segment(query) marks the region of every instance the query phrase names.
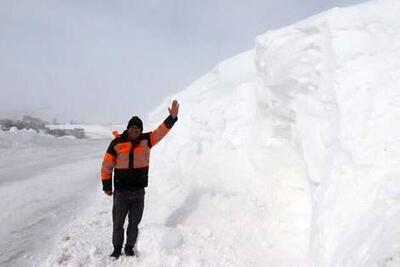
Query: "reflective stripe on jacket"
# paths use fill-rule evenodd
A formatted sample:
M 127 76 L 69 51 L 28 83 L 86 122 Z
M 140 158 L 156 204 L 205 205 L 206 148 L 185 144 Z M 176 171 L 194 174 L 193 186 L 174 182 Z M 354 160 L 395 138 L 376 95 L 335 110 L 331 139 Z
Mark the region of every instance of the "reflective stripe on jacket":
M 166 120 L 153 132 L 142 133 L 139 138 L 129 141 L 127 129 L 123 134 L 115 138 L 110 144 L 104 156 L 101 171 L 101 177 L 104 191 L 112 190 L 112 173 L 114 169 L 114 189 L 128 189 L 133 190 L 146 187 L 148 184 L 148 173 L 151 148 L 159 142 L 169 131 L 177 120 L 168 115 Z

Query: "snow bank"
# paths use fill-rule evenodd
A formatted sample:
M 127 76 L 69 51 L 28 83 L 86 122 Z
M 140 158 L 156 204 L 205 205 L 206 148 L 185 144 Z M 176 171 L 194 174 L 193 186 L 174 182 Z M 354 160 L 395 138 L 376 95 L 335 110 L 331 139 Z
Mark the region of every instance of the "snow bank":
M 255 50 L 243 53 L 216 66 L 213 71 L 200 79 L 180 94 L 169 99 L 150 115 L 150 122 L 154 127 L 165 117 L 167 104 L 175 97 L 181 101 L 181 113 L 178 123 L 159 147 L 155 148 L 152 157 L 152 165 L 146 217 L 155 223 L 160 224 L 166 233 L 172 231 L 182 241 L 172 247 L 166 246 L 159 240 L 152 247 L 146 246 L 146 250 L 161 251 L 175 260 L 169 266 L 251 266 L 292 266 L 303 260 L 308 248 L 308 241 L 310 216 L 308 184 L 301 155 L 290 144 L 270 135 L 269 120 L 258 107 L 257 98 L 258 77 L 255 67 Z M 143 237 L 142 242 L 149 238 Z
M 399 256 L 400 232 L 398 225 L 400 218 L 400 170 L 399 163 L 400 127 L 396 126 L 400 118 L 400 94 L 397 88 L 399 83 L 400 13 L 400 2 L 388 0 L 371 2 L 351 8 L 331 10 L 287 28 L 266 34 L 257 38 L 256 58 L 258 74 L 263 79 L 258 98 L 261 104 L 268 105 L 267 109 L 273 114 L 273 127 L 280 136 L 284 128 L 286 136 L 296 142 L 303 152 L 312 193 L 312 217 L 310 259 L 313 266 L 374 266 L 380 264 L 391 264 L 394 255 Z
M 155 174 L 153 189 L 157 187 L 158 179 L 172 179 L 166 189 L 164 183 L 157 194 L 162 208 L 170 209 L 176 206 L 182 194 L 186 195 L 197 187 L 210 188 L 218 192 L 240 192 L 250 197 L 262 195 L 270 209 L 263 212 L 266 222 L 270 216 L 282 216 L 271 234 L 267 229 L 271 229 L 272 223 L 266 228 L 262 239 L 274 248 L 285 248 L 286 255 L 273 254 L 281 260 L 292 257 L 307 266 L 367 266 L 396 264 L 399 256 L 400 230 L 396 226 L 400 220 L 399 206 L 400 184 L 399 160 L 400 128 L 396 126 L 400 115 L 398 85 L 399 81 L 400 5 L 398 1 L 385 0 L 372 2 L 345 9 L 333 9 L 286 28 L 259 36 L 256 41 L 256 49 L 222 63 L 212 72 L 196 82 L 184 92 L 176 96 L 182 103 L 182 114 L 180 122 L 160 151 L 156 161 L 158 166 L 169 171 Z M 286 237 L 283 233 L 283 225 L 298 235 L 309 234 L 303 224 L 307 219 L 307 187 L 303 185 L 304 171 L 310 186 L 312 215 L 309 252 L 301 262 L 302 246 L 308 242 L 301 238 Z M 274 173 L 282 163 L 279 159 L 289 165 L 277 176 L 288 190 L 276 197 L 277 186 L 274 182 Z M 210 206 L 196 206 L 197 220 L 205 217 L 217 224 L 222 222 L 220 216 L 206 216 Z M 290 207 L 280 203 L 281 198 L 289 199 L 287 205 L 297 202 L 303 213 L 281 215 Z M 256 74 L 249 61 L 239 62 L 255 52 Z M 161 118 L 162 111 L 157 111 L 151 117 L 155 122 Z M 280 158 L 270 166 L 270 152 Z M 175 156 L 179 156 L 172 166 L 166 155 Z M 296 253 L 290 249 L 294 240 L 304 242 L 296 245 Z M 276 262 L 263 259 L 266 265 L 277 266 Z M 258 258 L 250 253 L 243 253 L 243 258 Z M 297 169 L 297 177 L 290 179 L 290 172 Z M 301 189 L 302 195 L 296 195 L 292 187 Z M 284 241 L 276 241 L 274 233 Z M 283 152 L 285 147 L 289 147 L 290 153 Z M 222 206 L 231 201 L 220 201 Z M 165 196 L 165 190 L 172 193 Z M 249 226 L 243 223 L 242 229 Z

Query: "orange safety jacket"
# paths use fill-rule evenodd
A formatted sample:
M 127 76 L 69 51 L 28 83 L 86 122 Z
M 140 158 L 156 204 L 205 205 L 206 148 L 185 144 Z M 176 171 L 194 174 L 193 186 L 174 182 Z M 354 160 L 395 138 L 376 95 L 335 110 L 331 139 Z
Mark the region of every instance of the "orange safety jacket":
M 169 116 L 168 116 L 160 126 L 154 131 L 141 134 L 139 138 L 132 140 L 128 140 L 128 132 L 126 129 L 121 136 L 115 132 L 116 137 L 110 144 L 104 156 L 104 157 L 101 169 L 101 177 L 104 191 L 112 190 L 112 173 L 114 169 L 114 188 L 122 190 L 124 189 L 135 190 L 143 188 L 148 185 L 148 176 L 150 153 L 151 148 L 159 142 L 169 131 L 177 120 Z

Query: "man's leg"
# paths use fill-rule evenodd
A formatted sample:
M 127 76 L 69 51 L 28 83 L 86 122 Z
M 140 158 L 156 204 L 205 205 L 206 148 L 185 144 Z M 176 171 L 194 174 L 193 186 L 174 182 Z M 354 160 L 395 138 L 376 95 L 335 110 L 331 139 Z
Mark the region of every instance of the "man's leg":
M 133 248 L 136 242 L 138 234 L 138 226 L 142 218 L 144 206 L 144 198 L 145 192 L 144 188 L 139 190 L 135 191 L 130 195 L 130 200 L 129 213 L 128 218 L 129 216 L 129 222 L 127 232 L 127 237 L 126 248 L 128 247 Z
M 113 199 L 113 208 L 112 212 L 113 222 L 113 233 L 112 240 L 114 247 L 114 248 L 118 248 L 121 249 L 123 245 L 124 237 L 124 224 L 128 211 L 128 199 L 126 193 L 128 192 L 118 190 L 114 190 Z

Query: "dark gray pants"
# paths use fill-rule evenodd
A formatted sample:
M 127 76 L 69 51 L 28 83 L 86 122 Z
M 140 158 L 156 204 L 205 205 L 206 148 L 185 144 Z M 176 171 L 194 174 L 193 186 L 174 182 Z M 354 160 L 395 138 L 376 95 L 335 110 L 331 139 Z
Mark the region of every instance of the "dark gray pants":
M 138 226 L 142 218 L 143 211 L 144 207 L 144 201 L 145 189 L 140 189 L 135 191 L 123 190 L 115 190 L 113 196 L 113 209 L 112 213 L 113 219 L 113 235 L 112 240 L 114 247 L 122 247 L 124 239 L 124 224 L 127 214 L 128 218 L 127 237 L 126 246 L 134 246 L 138 235 Z

